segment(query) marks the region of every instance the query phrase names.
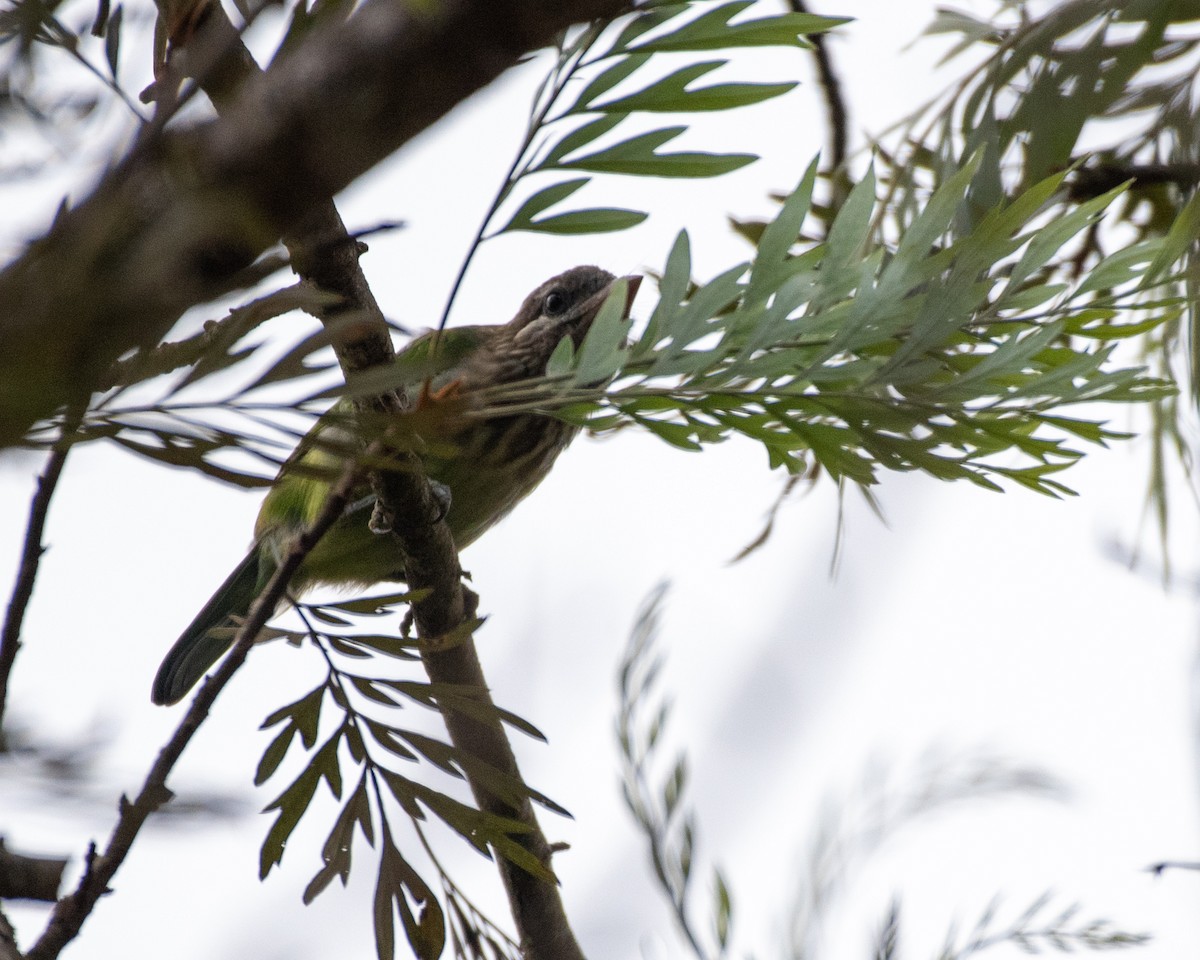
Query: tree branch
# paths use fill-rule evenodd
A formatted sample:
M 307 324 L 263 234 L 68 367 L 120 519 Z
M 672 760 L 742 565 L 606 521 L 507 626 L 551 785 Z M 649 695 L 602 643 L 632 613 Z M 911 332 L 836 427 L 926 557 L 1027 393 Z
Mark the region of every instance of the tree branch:
M 819 80 L 825 98 L 830 127 L 830 148 L 829 169 L 836 172 L 842 170 L 848 154 L 848 113 L 842 90 L 841 81 L 828 50 L 827 37 L 824 33 L 815 33 L 806 38 L 812 45 Z M 790 0 L 790 6 L 796 13 L 810 13 L 805 0 Z
M 419 635 L 428 640 L 447 635 L 473 615 L 476 597 L 463 589 L 457 551 L 417 456 L 400 454 L 401 470 L 372 474 L 378 504 L 377 519 L 385 529 L 397 531 L 409 586 L 415 590 L 430 588 L 430 596 L 413 606 Z M 341 341 L 339 359 L 346 375 L 391 360 L 392 346 L 387 327 L 358 264 L 359 248 L 349 237 L 332 201 L 321 201 L 302 220 L 293 237 L 286 240 L 296 271 L 312 282 L 343 297 L 346 310 L 357 311 L 359 320 Z M 532 960 L 582 960 L 583 956 L 570 927 L 557 889 L 498 856 L 497 861 L 523 948 Z M 212 67 L 197 70 L 199 83 L 221 113 L 235 108 L 237 94 L 259 70 L 220 5 L 210 4 L 196 37 Z M 482 721 L 446 710 L 444 717 L 454 747 L 482 760 L 489 766 L 520 780 L 515 756 L 497 715 Z M 448 650 L 427 654 L 422 658 L 431 681 L 465 686 L 479 691 L 479 699 L 493 705 L 473 641 L 469 639 Z M 531 828 L 520 840 L 549 870 L 551 852 L 527 798 L 517 810 L 497 800 L 467 774 L 479 809 L 520 820 Z M 408 398 L 379 398 L 378 405 L 402 410 Z M 318 317 L 326 322 L 338 319 L 337 313 Z
M 387 323 L 361 268 L 359 258 L 366 246 L 350 237 L 332 198 L 314 201 L 295 226 L 291 235 L 283 237 L 294 270 L 302 279 L 336 298 L 324 307 L 308 311 L 335 330 L 333 345 L 345 370 L 356 370 L 390 361 L 394 354 Z M 189 18 L 190 33 L 171 37 L 171 54 L 180 54 L 186 73 L 194 77 L 220 116 L 236 111 L 239 95 L 264 74 L 218 0 L 200 0 L 195 15 Z M 343 321 L 333 327 L 333 320 Z
M 235 289 L 241 270 L 280 236 L 299 235 L 313 210 L 496 77 L 528 51 L 544 45 L 574 21 L 618 13 L 625 0 L 444 0 L 436 4 L 405 4 L 392 0 L 367 0 L 349 19 L 319 31 L 245 88 L 225 117 L 184 130 L 147 133 L 82 204 L 60 216 L 50 231 L 0 275 L 0 448 L 19 441 L 32 423 L 87 392 L 116 359 L 131 348 L 156 345 L 184 310 Z
M 446 523 L 429 521 L 441 512 L 417 460 L 418 470 L 391 471 L 378 477 L 377 495 L 404 553 L 406 581 L 413 590 L 430 589 L 430 593 L 412 606 L 419 636 L 429 642 L 448 635 L 475 614 L 476 595 L 463 587 L 457 553 Z M 525 958 L 529 960 L 583 960 L 583 954 L 573 934 L 557 887 L 498 856 L 497 861 Z M 522 779 L 514 754 L 496 712 L 483 719 L 445 710 L 443 715 L 453 746 L 478 758 L 505 775 Z M 422 660 L 431 682 L 466 686 L 478 691 L 478 701 L 494 706 L 472 638 L 444 650 L 423 652 Z M 516 808 L 492 795 L 469 769 L 465 773 L 477 804 L 482 811 L 518 820 L 529 827 L 529 832 L 515 838 L 550 870 L 551 850 L 527 797 Z
M 10 678 L 21 643 L 20 639 L 25 614 L 31 599 L 44 548 L 42 540 L 50 502 L 62 472 L 71 445 L 64 439 L 51 451 L 31 502 L 20 564 L 0 636 L 0 754 L 8 751 L 4 726 Z
M 167 777 L 204 720 L 220 692 L 240 668 L 259 633 L 283 597 L 293 574 L 327 529 L 343 514 L 353 487 L 361 481 L 362 469 L 351 463 L 331 491 L 317 519 L 292 544 L 277 571 L 251 607 L 246 620 L 239 629 L 231 651 L 199 689 L 181 723 L 157 757 L 132 803 L 123 794 L 119 803 L 119 816 L 103 852 L 98 854 L 93 844 L 88 853 L 84 873 L 75 890 L 58 901 L 41 937 L 26 954 L 26 960 L 53 960 L 76 935 L 102 895 L 109 893 L 109 883 L 123 862 L 146 819 L 173 796 L 166 784 Z

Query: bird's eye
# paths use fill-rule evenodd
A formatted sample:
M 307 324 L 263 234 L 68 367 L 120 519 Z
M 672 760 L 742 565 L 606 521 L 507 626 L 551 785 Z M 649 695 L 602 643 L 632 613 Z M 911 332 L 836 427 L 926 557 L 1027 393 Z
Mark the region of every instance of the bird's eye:
M 545 297 L 543 303 L 543 313 L 549 316 L 553 316 L 561 313 L 567 308 L 567 298 L 562 292 L 555 290 L 548 293 Z

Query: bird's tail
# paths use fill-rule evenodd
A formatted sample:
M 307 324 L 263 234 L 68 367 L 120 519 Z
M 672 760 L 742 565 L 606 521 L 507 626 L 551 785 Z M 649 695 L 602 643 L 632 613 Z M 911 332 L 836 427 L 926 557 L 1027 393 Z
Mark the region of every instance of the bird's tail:
M 213 629 L 233 627 L 230 616 L 244 617 L 260 589 L 262 578 L 260 547 L 257 543 L 224 582 L 181 635 L 162 661 L 154 681 L 151 697 L 153 703 L 161 705 L 173 704 L 181 700 L 206 672 L 232 646 L 233 634 L 224 629 L 213 635 Z

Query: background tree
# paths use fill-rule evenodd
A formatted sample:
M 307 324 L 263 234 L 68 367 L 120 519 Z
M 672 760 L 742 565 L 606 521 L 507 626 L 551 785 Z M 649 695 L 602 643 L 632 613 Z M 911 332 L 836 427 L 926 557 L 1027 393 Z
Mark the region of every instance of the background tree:
M 51 494 L 68 452 L 82 441 L 109 441 L 152 459 L 238 483 L 259 484 L 338 388 L 320 351 L 333 345 L 351 396 L 387 405 L 391 346 L 383 316 L 357 266 L 359 229 L 347 233 L 328 198 L 520 56 L 557 36 L 526 132 L 478 235 L 600 233 L 636 226 L 646 214 L 630 207 L 572 207 L 590 177 L 714 177 L 746 166 L 751 153 L 659 150 L 684 129 L 653 122 L 660 112 L 702 113 L 768 101 L 791 88 L 785 77 L 748 84 L 710 83 L 712 50 L 793 46 L 797 34 L 829 25 L 807 15 L 745 9 L 748 4 L 653 5 L 559 35 L 569 22 L 620 10 L 567 4 L 548 10 L 460 4 L 415 13 L 383 4 L 293 11 L 273 33 L 261 10 L 237 11 L 273 63 L 261 78 L 227 15 L 216 6 L 160 9 L 150 115 L 119 162 L 0 275 L 3 440 L 50 450 L 4 638 L 4 676 L 11 672 Z M 603 432 L 631 426 L 690 450 L 737 435 L 764 447 L 772 466 L 868 488 L 886 467 L 995 487 L 1005 482 L 1062 495 L 1059 473 L 1081 456 L 1075 446 L 1118 438 L 1085 403 L 1169 401 L 1168 362 L 1190 300 L 1186 257 L 1195 237 L 1186 162 L 1186 114 L 1110 151 L 1117 159 L 1071 167 L 1088 117 L 1184 100 L 1186 70 L 1139 88 L 1140 70 L 1190 53 L 1184 10 L 1068 5 L 990 22 L 944 17 L 938 22 L 995 51 L 928 125 L 882 145 L 876 173 L 854 160 L 818 183 L 815 168 L 787 157 L 788 192 L 766 218 L 734 223 L 754 249 L 707 267 L 697 241 L 681 234 L 663 251 L 659 300 L 631 333 L 615 311 L 602 319 L 581 352 L 557 354 L 547 381 L 481 397 L 488 411 L 541 408 Z M 442 844 L 426 838 L 427 817 L 498 853 L 528 955 L 568 957 L 572 938 L 546 875 L 545 840 L 530 844 L 529 797 L 555 810 L 554 801 L 523 786 L 499 739 L 501 720 L 529 732 L 528 722 L 489 706 L 467 632 L 478 625 L 420 473 L 386 466 L 412 466 L 412 452 L 379 448 L 338 476 L 373 475 L 419 594 L 311 606 L 288 632 L 325 674 L 266 720 L 273 733 L 257 775 L 285 783 L 261 859 L 265 874 L 309 828 L 323 863 L 304 895 L 311 899 L 374 845 L 375 947 L 390 955 L 396 917 L 416 953 L 516 950 L 444 869 Z M 650 841 L 655 869 L 692 948 L 708 951 L 692 920 L 693 827 L 679 824 L 686 767 L 676 764 L 659 791 L 649 771 L 666 715 L 638 723 L 655 674 L 639 679 L 650 634 L 642 630 L 622 672 L 622 735 L 628 800 Z M 29 955 L 54 956 L 103 891 L 144 819 L 164 802 L 163 777 L 248 649 L 254 616 L 212 684 L 203 689 L 113 834 Z M 43 89 L 45 45 L 104 74 L 64 12 L 26 1 L 9 9 L 12 107 L 35 120 L 62 118 L 79 100 Z M 1138 936 L 1045 912 L 1037 904 L 1009 927 L 983 924 L 957 953 L 1002 941 L 1122 945 Z M 1047 778 L 1000 762 L 942 778 L 968 785 L 929 797 L 1051 787 Z M 92 22 L 114 92 L 135 16 L 102 6 Z M 253 297 L 195 336 L 160 345 L 182 312 L 241 288 Z M 798 912 L 792 952 L 808 954 L 836 883 L 814 871 Z M 408 646 L 350 621 L 389 612 L 405 599 L 413 601 L 418 640 Z M 257 325 L 299 307 L 323 321 L 322 334 L 254 340 Z M 1182 450 L 1177 408 L 1158 412 L 1154 491 L 1164 519 L 1166 439 Z M 450 724 L 449 744 L 393 710 L 400 700 L 434 707 Z M 735 912 L 721 875 L 713 882 L 716 950 L 725 951 Z M 473 811 L 464 792 L 395 761 L 418 760 L 468 780 L 485 811 Z M 1110 348 L 1133 337 L 1157 347 L 1157 376 Z M 386 671 L 386 654 L 424 657 L 428 680 Z M 267 252 L 280 236 L 300 287 L 279 287 L 281 256 Z M 895 950 L 901 913 L 890 907 L 876 952 Z M 502 753 L 467 749 L 462 730 L 483 727 Z M 450 637 L 457 653 L 442 665 L 420 644 Z M 1138 219 L 1139 190 L 1149 185 L 1153 218 Z M 1122 189 L 1121 164 L 1135 164 L 1133 193 Z M 395 834 L 407 815 L 418 832 L 402 844 Z M 310 804 L 323 782 L 340 802 Z M 220 116 L 205 120 L 196 102 L 204 95 Z M 826 51 L 825 90 L 838 90 Z M 834 121 L 834 158 L 847 154 Z M 1117 207 L 1111 235 L 1098 224 Z M 1121 213 L 1139 229 L 1122 235 Z M 401 408 L 394 421 L 421 425 Z M 353 664 L 372 651 L 369 673 Z

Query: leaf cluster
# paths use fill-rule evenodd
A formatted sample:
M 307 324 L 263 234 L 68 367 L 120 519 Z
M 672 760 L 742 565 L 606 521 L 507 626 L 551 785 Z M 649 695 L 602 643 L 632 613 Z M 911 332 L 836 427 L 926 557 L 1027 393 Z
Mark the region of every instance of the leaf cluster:
M 911 771 L 898 773 L 873 764 L 862 781 L 844 795 L 828 797 L 797 874 L 786 956 L 793 960 L 813 960 L 827 952 L 822 930 L 861 869 L 883 845 L 921 819 L 952 805 L 989 799 L 1023 797 L 1062 798 L 1064 786 L 1041 769 L 980 753 L 957 755 L 930 750 Z M 618 670 L 619 709 L 616 732 L 622 763 L 622 787 L 626 803 L 646 843 L 655 879 L 671 907 L 689 954 L 704 960 L 731 955 L 734 912 L 732 891 L 720 870 L 713 870 L 711 902 L 707 906 L 709 930 L 703 933 L 695 884 L 696 817 L 686 801 L 687 755 L 679 753 L 662 777 L 658 774 L 671 711 L 670 699 L 661 691 L 664 660 L 659 638 L 667 586 L 661 584 L 647 597 L 633 627 Z M 1076 904 L 1048 915 L 1052 897 L 1045 893 L 1005 926 L 996 923 L 1000 900 L 990 903 L 965 937 L 952 925 L 938 960 L 960 960 L 997 946 L 1012 944 L 1028 952 L 1114 949 L 1145 944 L 1149 935 L 1127 931 L 1104 919 L 1079 920 L 1080 907 Z M 877 960 L 894 960 L 901 955 L 902 912 L 899 899 L 894 897 L 880 926 L 871 952 Z
M 711 876 L 711 930 L 703 933 L 696 917 L 695 870 L 696 817 L 684 801 L 688 782 L 687 757 L 679 753 L 662 778 L 655 773 L 672 706 L 658 691 L 664 660 L 656 646 L 666 585 L 658 586 L 644 602 L 618 668 L 619 704 L 616 731 L 621 758 L 622 790 L 625 802 L 647 843 L 655 877 L 667 897 L 680 930 L 696 957 L 705 959 L 727 956 L 733 930 L 734 908 L 732 895 L 719 868 L 713 868 Z
M 1200 398 L 1200 367 L 1195 260 L 1196 185 L 1200 182 L 1200 146 L 1193 86 L 1200 59 L 1200 7 L 1170 0 L 1068 0 L 1056 4 L 998 3 L 993 17 L 981 18 L 959 10 L 941 9 L 927 33 L 956 40 L 943 61 L 968 62 L 959 81 L 883 135 L 877 147 L 884 163 L 880 179 L 889 186 L 876 229 L 889 236 L 900 236 L 924 206 L 925 199 L 976 153 L 983 158 L 970 203 L 961 213 L 963 231 L 972 229 L 996 205 L 1053 173 L 1068 170 L 1065 187 L 1047 213 L 1057 218 L 1124 183 L 1128 188 L 1107 216 L 1041 269 L 1047 283 L 1078 277 L 1127 250 L 1131 256 L 1146 243 L 1158 243 L 1177 271 L 1169 276 L 1159 262 L 1162 286 L 1140 293 L 1144 300 L 1176 296 L 1183 308 L 1166 323 L 1129 331 L 1135 345 L 1159 373 L 1185 368 L 1193 407 Z M 1193 453 L 1182 421 L 1190 414 L 1170 395 L 1154 403 L 1150 415 L 1149 493 L 1165 551 L 1168 521 L 1167 466 L 1173 460 L 1189 471 Z
M 853 189 L 824 242 L 796 249 L 812 200 L 815 164 L 785 200 L 776 219 L 763 227 L 753 261 L 732 266 L 702 285 L 692 282 L 689 239 L 680 233 L 660 278 L 660 299 L 641 334 L 634 337 L 615 306 L 600 314 L 577 356 L 565 342 L 551 361 L 548 376 L 558 395 L 549 403 L 540 383 L 499 388 L 489 394 L 494 409 L 557 408 L 558 415 L 596 431 L 637 426 L 690 451 L 737 434 L 763 445 L 771 464 L 796 473 L 805 469 L 807 453 L 831 476 L 864 485 L 877 482 L 879 468 L 922 471 L 942 480 L 965 479 L 994 490 L 1002 478 L 1053 496 L 1072 492 L 1053 476 L 1083 455 L 1067 439 L 1099 444 L 1120 436 L 1096 418 L 1062 415 L 1064 407 L 1102 402 L 1143 402 L 1171 395 L 1173 386 L 1142 368 L 1114 363 L 1115 343 L 1167 323 L 1183 308 L 1177 299 L 1138 301 L 1177 251 L 1167 240 L 1146 240 L 1135 249 L 1118 251 L 1076 283 L 1045 283 L 1038 272 L 1121 193 L 1112 190 L 1046 225 L 1038 219 L 1062 187 L 1063 174 L 1052 176 L 992 212 L 967 235 L 957 235 L 953 222 L 969 202 L 981 159 L 977 157 L 936 191 L 895 247 L 875 246 L 870 229 L 878 210 L 874 177 L 869 174 Z M 1144 316 L 1126 323 L 1123 315 L 1136 309 Z
M 938 960 L 962 960 L 995 946 L 1011 944 L 1030 954 L 1051 950 L 1067 953 L 1080 949 L 1096 951 L 1122 949 L 1147 944 L 1151 939 L 1148 934 L 1124 930 L 1103 918 L 1080 920 L 1081 907 L 1077 902 L 1048 915 L 1048 910 L 1054 898 L 1049 891 L 1036 898 L 1017 916 L 1005 926 L 997 928 L 996 919 L 1000 904 L 997 898 L 983 912 L 968 935 L 959 942 L 952 929 L 944 947 L 938 955 Z
M 595 146 L 636 114 L 698 114 L 750 106 L 784 94 L 797 86 L 793 83 L 738 82 L 696 85 L 698 81 L 729 63 L 724 59 L 691 61 L 666 75 L 647 80 L 648 68 L 662 54 L 694 54 L 723 49 L 806 45 L 802 35 L 830 29 L 845 20 L 800 13 L 786 13 L 730 23 L 754 4 L 748 0 L 705 5 L 708 10 L 679 24 L 679 20 L 696 9 L 694 3 L 654 3 L 622 21 L 618 31 L 598 22 L 562 42 L 555 67 L 538 90 L 523 151 L 501 189 L 489 219 L 522 179 L 537 174 L 586 174 L 557 182 L 532 194 L 490 236 L 516 231 L 567 234 L 608 232 L 632 227 L 647 218 L 647 212 L 617 208 L 589 208 L 543 215 L 589 183 L 592 174 L 687 178 L 713 177 L 737 170 L 759 159 L 752 153 L 658 152 L 689 129 L 685 124 L 656 128 L 604 146 Z M 566 94 L 582 82 L 572 100 Z
M 424 824 L 431 814 L 489 860 L 495 853 L 553 883 L 553 876 L 519 841 L 528 828 L 520 821 L 485 812 L 401 771 L 406 764 L 426 764 L 455 781 L 471 778 L 514 807 L 530 799 L 556 812 L 566 813 L 545 796 L 476 757 L 399 720 L 404 705 L 416 704 L 440 713 L 455 712 L 474 717 L 494 714 L 513 728 L 542 740 L 540 732 L 519 717 L 479 700 L 477 688 L 369 675 L 361 669 L 368 663 L 415 661 L 426 645 L 412 638 L 352 630 L 355 618 L 384 616 L 414 599 L 412 594 L 394 594 L 321 605 L 299 604 L 307 631 L 290 639 L 313 644 L 325 660 L 328 672 L 320 684 L 267 717 L 261 728 L 275 730 L 255 773 L 256 785 L 273 778 L 298 743 L 304 758 L 304 767 L 265 809 L 277 815 L 262 844 L 259 874 L 265 878 L 282 859 L 290 837 L 311 808 L 321 784 L 340 806 L 321 851 L 321 865 L 304 892 L 304 902 L 311 902 L 337 877 L 345 886 L 351 870 L 354 841 L 359 837 L 380 854 L 373 913 L 380 960 L 395 956 L 395 917 L 416 957 L 439 958 L 449 935 L 460 957 L 485 955 L 465 951 L 487 945 L 495 957 L 512 956 L 512 943 L 478 911 L 445 874 L 425 837 Z M 450 909 L 449 920 L 441 900 L 397 843 L 396 815 L 406 819 L 431 861 Z M 438 650 L 465 639 L 480 623 L 470 620 L 459 635 L 438 639 Z

